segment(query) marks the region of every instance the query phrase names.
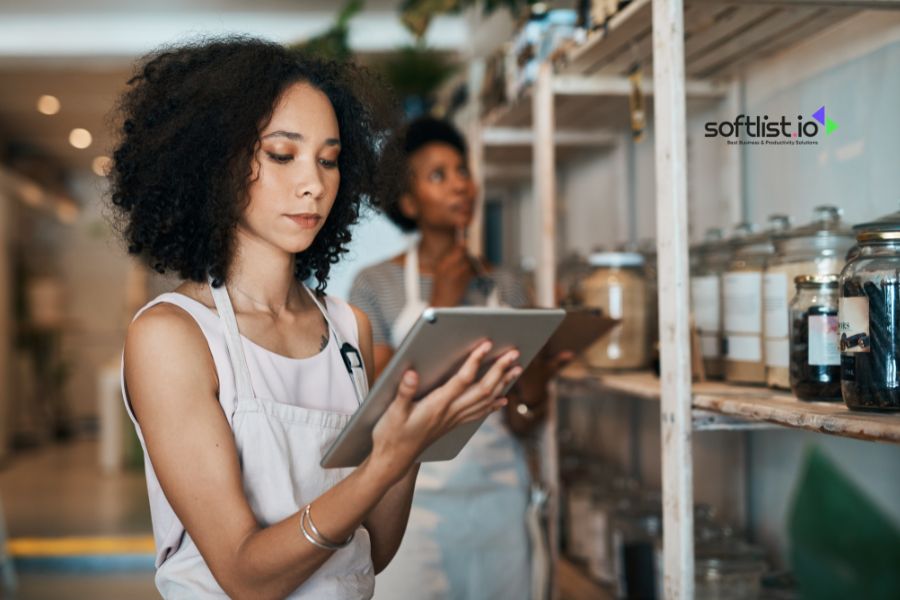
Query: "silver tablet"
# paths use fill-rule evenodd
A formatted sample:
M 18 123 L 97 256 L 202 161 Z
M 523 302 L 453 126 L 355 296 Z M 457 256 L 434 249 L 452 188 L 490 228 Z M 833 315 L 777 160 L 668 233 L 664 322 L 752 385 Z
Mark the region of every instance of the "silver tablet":
M 470 352 L 483 340 L 490 339 L 494 346 L 482 365 L 481 376 L 500 355 L 513 348 L 520 351 L 519 363 L 527 367 L 563 320 L 566 311 L 559 309 L 513 309 L 471 307 L 427 308 L 404 340 L 362 404 L 321 460 L 321 467 L 334 468 L 358 466 L 372 450 L 372 432 L 376 424 L 393 400 L 403 374 L 408 369 L 414 369 L 420 375 L 416 399 L 422 398 L 449 379 L 462 364 Z M 419 457 L 419 461 L 440 461 L 454 458 L 480 426 L 482 420 L 459 426 L 436 441 Z

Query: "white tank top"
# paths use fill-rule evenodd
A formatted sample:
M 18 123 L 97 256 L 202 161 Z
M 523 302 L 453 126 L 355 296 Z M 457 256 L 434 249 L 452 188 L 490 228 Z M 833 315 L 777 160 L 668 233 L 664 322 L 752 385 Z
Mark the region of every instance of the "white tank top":
M 323 351 L 309 358 L 296 359 L 276 354 L 239 335 L 228 294 L 221 288 L 212 290 L 219 313 L 180 293 L 164 293 L 139 310 L 135 318 L 156 304 L 169 303 L 180 307 L 193 317 L 207 341 L 218 375 L 220 404 L 233 431 L 241 465 L 244 489 L 252 510 L 261 526 L 271 525 L 291 515 L 345 478 L 353 469 L 322 469 L 318 462 L 360 404 L 353 380 L 348 374 L 340 349 L 344 339 L 359 348 L 357 325 L 352 309 L 344 301 L 327 296 L 323 313 L 329 321 L 329 343 Z M 196 598 L 226 598 L 196 547 L 166 499 L 151 464 L 141 431 L 125 394 L 123 358 L 122 390 L 125 403 L 144 450 L 145 467 L 156 548 L 156 584 L 165 599 Z M 320 598 L 350 599 L 371 598 L 374 582 L 369 535 L 361 526 L 350 546 L 338 551 L 289 598 Z M 363 396 L 366 392 L 364 376 L 360 376 L 354 369 Z

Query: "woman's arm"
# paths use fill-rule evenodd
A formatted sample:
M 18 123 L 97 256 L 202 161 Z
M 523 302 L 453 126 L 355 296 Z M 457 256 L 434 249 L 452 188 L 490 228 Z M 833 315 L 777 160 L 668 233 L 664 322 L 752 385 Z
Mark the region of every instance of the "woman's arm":
M 418 468 L 416 463 L 403 478 L 391 488 L 369 514 L 363 524 L 369 532 L 371 540 L 372 558 L 376 574 L 382 571 L 389 563 L 399 548 L 408 520 Z M 371 324 L 366 314 L 355 306 L 351 305 L 357 321 L 360 347 L 370 386 L 374 383 L 376 369 L 378 365 L 373 349 Z M 387 363 L 386 359 L 380 366 L 379 373 Z
M 300 532 L 300 511 L 269 527 L 260 527 L 244 495 L 238 455 L 230 428 L 217 399 L 218 387 L 214 363 L 204 338 L 193 319 L 177 307 L 162 304 L 147 311 L 129 327 L 125 351 L 125 373 L 129 398 L 140 426 L 156 474 L 170 504 L 192 538 L 217 581 L 230 597 L 278 598 L 286 596 L 302 584 L 333 554 L 307 542 Z M 409 373 L 390 408 L 375 427 L 372 453 L 361 466 L 311 504 L 311 514 L 322 535 L 331 540 L 344 540 L 359 526 L 385 494 L 406 477 L 416 456 L 444 431 L 496 409 L 502 404 L 493 393 L 515 374 L 509 355 L 497 361 L 479 382 L 474 377 L 486 350 L 482 348 L 472 354 L 464 367 L 446 385 L 417 403 L 411 402 L 417 381 L 414 373 Z

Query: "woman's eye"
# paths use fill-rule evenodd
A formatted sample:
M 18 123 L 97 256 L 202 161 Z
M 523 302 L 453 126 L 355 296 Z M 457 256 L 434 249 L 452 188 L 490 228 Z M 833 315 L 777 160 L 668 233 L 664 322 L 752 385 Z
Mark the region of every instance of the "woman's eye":
M 471 177 L 471 173 L 467 167 L 461 167 L 458 171 L 459 175 L 463 178 L 468 179 Z
M 330 169 L 337 168 L 338 164 L 337 160 L 333 160 L 321 159 L 320 164 L 325 167 Z
M 270 152 L 266 152 L 270 159 L 278 163 L 282 163 L 283 164 L 289 162 L 293 159 L 293 156 L 289 154 L 278 154 Z
M 429 180 L 436 182 L 441 182 L 445 179 L 443 170 L 437 170 L 431 172 L 429 176 Z

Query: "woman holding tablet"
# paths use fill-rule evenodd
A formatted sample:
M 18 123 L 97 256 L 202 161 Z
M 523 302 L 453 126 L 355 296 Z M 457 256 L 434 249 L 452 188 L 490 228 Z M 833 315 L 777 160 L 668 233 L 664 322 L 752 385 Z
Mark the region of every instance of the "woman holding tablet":
M 477 348 L 448 383 L 414 404 L 416 373 L 407 373 L 393 403 L 374 429 L 372 454 L 356 469 L 323 470 L 318 462 L 365 395 L 367 376 L 343 362 L 346 352 L 360 352 L 370 379 L 373 365 L 371 328 L 363 312 L 323 293 L 331 266 L 345 249 L 363 196 L 379 197 L 379 142 L 387 124 L 360 69 L 295 56 L 278 45 L 245 38 L 228 38 L 168 49 L 151 56 L 138 68 L 121 103 L 123 128 L 111 175 L 112 199 L 130 252 L 144 258 L 153 269 L 177 273 L 185 282 L 143 307 L 128 330 L 123 359 L 123 395 L 143 446 L 156 545 L 156 583 L 164 598 L 273 598 L 360 599 L 372 596 L 375 574 L 389 563 L 404 533 L 417 469 L 413 460 L 426 446 L 458 424 L 478 419 L 506 404 L 497 394 L 520 373 L 514 350 L 501 356 L 479 381 L 475 374 L 490 344 Z M 315 292 L 302 284 L 311 276 L 318 283 Z
M 522 600 L 529 597 L 530 580 L 529 543 L 525 520 L 529 496 L 529 475 L 524 451 L 515 434 L 527 432 L 543 415 L 545 383 L 554 366 L 540 363 L 529 369 L 532 385 L 520 386 L 504 416 L 498 413 L 489 417 L 458 456 L 451 461 L 422 464 L 408 529 L 394 563 L 377 579 L 376 598 L 457 599 L 481 598 Z M 466 145 L 460 133 L 448 122 L 425 117 L 409 124 L 399 145 L 407 158 L 407 188 L 386 205 L 386 213 L 405 232 L 419 231 L 420 237 L 405 254 L 360 271 L 350 293 L 350 301 L 367 313 L 372 324 L 376 374 L 385 367 L 411 326 L 427 306 L 523 306 L 529 303 L 523 284 L 512 273 L 500 269 L 490 270 L 466 252 L 463 233 L 473 219 L 476 189 L 468 170 Z

